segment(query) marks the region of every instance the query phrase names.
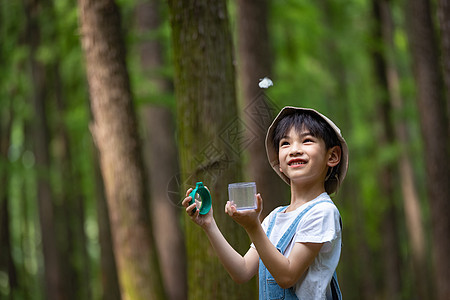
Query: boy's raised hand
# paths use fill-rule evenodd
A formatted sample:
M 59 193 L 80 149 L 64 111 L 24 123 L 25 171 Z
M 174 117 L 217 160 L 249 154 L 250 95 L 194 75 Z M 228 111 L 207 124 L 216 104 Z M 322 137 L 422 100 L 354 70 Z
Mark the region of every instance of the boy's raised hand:
M 225 213 L 226 213 L 245 229 L 249 229 L 254 226 L 260 226 L 260 216 L 263 206 L 262 196 L 258 193 L 256 196 L 257 200 L 257 209 L 242 210 L 238 211 L 236 208 L 236 205 L 229 201 L 228 200 L 225 206 Z
M 199 211 L 200 204 L 201 203 L 196 200 L 193 204 L 189 204 L 192 199 L 192 197 L 188 195 L 192 192 L 193 188 L 189 188 L 186 193 L 186 196 L 182 202 L 182 205 L 186 208 L 186 212 L 190 217 L 192 221 L 203 228 L 207 227 L 212 223 L 213 219 L 213 208 L 211 207 L 210 211 L 206 214 L 205 215 L 201 215 L 199 214 L 200 210 Z M 195 208 L 195 213 L 194 211 Z

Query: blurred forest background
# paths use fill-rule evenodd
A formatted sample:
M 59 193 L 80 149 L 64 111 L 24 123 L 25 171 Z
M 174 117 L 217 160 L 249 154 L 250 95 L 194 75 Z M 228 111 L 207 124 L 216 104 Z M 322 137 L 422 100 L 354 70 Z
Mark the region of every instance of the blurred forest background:
M 274 207 L 289 202 L 288 186 L 281 182 L 267 164 L 263 141 L 267 125 L 282 106 L 291 105 L 315 108 L 331 118 L 341 129 L 350 149 L 349 173 L 335 201 L 342 215 L 344 229 L 342 257 L 337 271 L 344 299 L 447 299 L 450 294 L 450 196 L 449 185 L 450 0 L 279 0 L 275 1 L 137 0 L 30 0 L 0 1 L 0 299 L 257 299 L 256 280 L 240 286 L 231 281 L 213 254 L 205 235 L 188 220 L 180 203 L 186 189 L 201 180 L 211 189 L 215 217 L 226 237 L 243 255 L 250 243 L 244 231 L 223 214 L 228 182 L 256 181 L 264 201 L 264 216 Z M 266 90 L 258 88 L 259 80 L 268 75 L 275 85 Z

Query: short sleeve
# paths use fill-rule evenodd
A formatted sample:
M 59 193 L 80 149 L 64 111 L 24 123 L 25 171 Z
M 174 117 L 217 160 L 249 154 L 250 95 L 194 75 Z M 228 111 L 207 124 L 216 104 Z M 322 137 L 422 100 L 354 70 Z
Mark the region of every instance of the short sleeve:
M 334 204 L 324 202 L 313 207 L 302 219 L 298 226 L 296 234 L 294 237 L 294 242 L 309 243 L 325 243 L 320 252 L 327 252 L 331 250 L 333 241 L 339 237 L 341 233 L 339 212 Z

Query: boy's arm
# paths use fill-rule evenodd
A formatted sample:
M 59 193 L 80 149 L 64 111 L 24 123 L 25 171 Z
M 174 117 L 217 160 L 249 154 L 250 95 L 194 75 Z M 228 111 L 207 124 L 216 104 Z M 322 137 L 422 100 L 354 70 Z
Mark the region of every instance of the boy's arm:
M 256 248 L 261 259 L 268 270 L 272 275 L 281 288 L 288 288 L 294 285 L 300 278 L 308 268 L 318 254 L 323 244 L 324 243 L 295 243 L 295 244 L 288 258 L 282 255 L 270 241 L 261 226 L 253 228 L 246 228 L 246 230 Z
M 191 198 L 189 195 L 192 189 L 189 189 L 186 194 L 187 197 L 183 200 L 182 204 L 186 207 L 186 211 L 192 220 L 204 230 L 207 235 L 209 240 L 219 259 L 233 280 L 239 283 L 243 283 L 251 279 L 257 272 L 259 261 L 258 253 L 255 249 L 250 248 L 244 257 L 235 250 L 227 241 L 218 227 L 213 217 L 213 208 L 205 215 L 200 215 L 198 208 L 194 213 L 193 211 L 196 206 L 196 203 L 189 205 Z
M 233 280 L 238 283 L 243 283 L 249 280 L 257 273 L 259 261 L 259 257 L 258 253 L 254 248 L 250 248 L 244 256 L 242 256 L 230 245 L 222 234 L 214 221 L 209 228 L 203 228 L 208 237 L 212 246 L 214 249 L 219 259 Z
M 255 213 L 257 216 L 262 209 L 262 198 L 258 193 L 257 197 L 258 207 L 256 210 L 247 212 L 241 211 L 237 211 L 236 208 L 227 203 L 226 211 L 233 219 L 244 227 L 253 243 L 261 259 L 268 270 L 272 275 L 281 288 L 288 288 L 295 284 L 313 261 L 323 245 L 323 243 L 295 243 L 295 244 L 288 258 L 282 255 L 270 241 L 263 229 L 258 218 L 255 218 Z

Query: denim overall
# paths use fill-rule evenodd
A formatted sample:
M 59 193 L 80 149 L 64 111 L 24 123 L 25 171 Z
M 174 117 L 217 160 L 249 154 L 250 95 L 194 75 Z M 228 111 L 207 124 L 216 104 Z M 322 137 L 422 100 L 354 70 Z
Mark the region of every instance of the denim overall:
M 260 259 L 259 264 L 259 300 L 268 299 L 272 300 L 279 299 L 298 299 L 295 294 L 295 292 L 292 287 L 287 289 L 283 289 L 278 285 L 273 277 Z M 333 202 L 329 200 L 321 200 L 310 205 L 300 212 L 300 213 L 286 231 L 276 246 L 277 250 L 283 253 L 285 252 L 287 247 L 295 235 L 297 227 L 302 217 L 315 205 L 324 202 Z M 336 272 L 334 272 L 331 282 L 331 287 L 333 299 L 341 300 L 342 298 L 337 279 Z M 266 234 L 269 238 L 275 223 L 276 213 L 270 221 L 268 229 Z M 287 208 L 287 207 L 281 207 L 277 212 L 281 212 Z

